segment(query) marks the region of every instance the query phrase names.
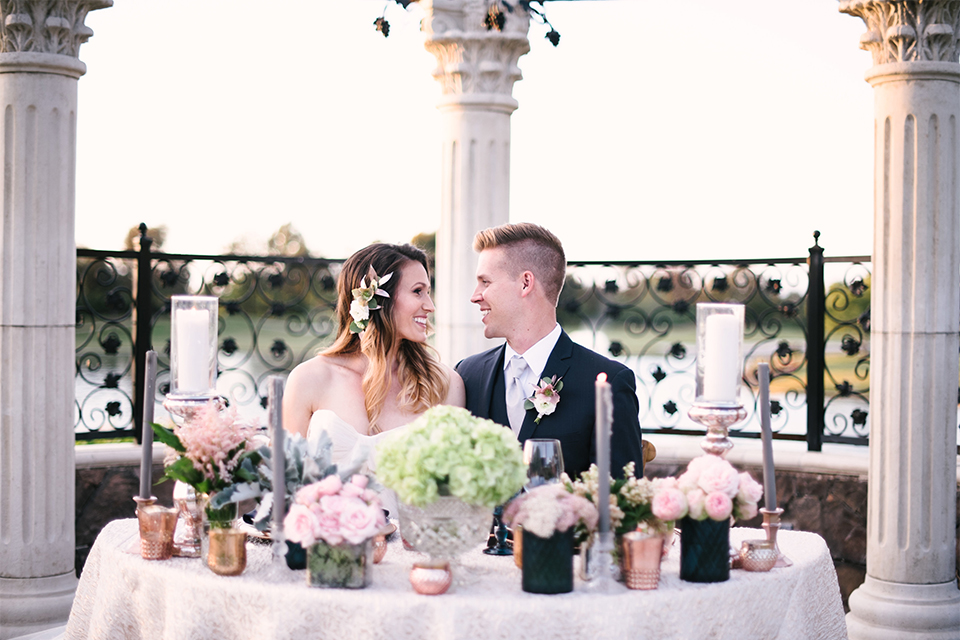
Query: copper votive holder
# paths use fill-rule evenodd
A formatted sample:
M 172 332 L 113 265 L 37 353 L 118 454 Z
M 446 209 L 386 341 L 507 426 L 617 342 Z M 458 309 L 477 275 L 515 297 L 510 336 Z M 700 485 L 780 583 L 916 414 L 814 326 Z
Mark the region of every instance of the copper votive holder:
M 747 571 L 758 572 L 764 572 L 769 571 L 776 565 L 779 554 L 774 544 L 767 540 L 744 540 L 741 544 L 741 548 L 739 553 L 741 560 L 742 568 Z
M 224 576 L 233 576 L 241 574 L 246 566 L 246 532 L 231 528 L 210 528 L 209 533 L 209 549 L 207 557 L 207 564 L 214 573 Z
M 515 566 L 520 569 L 522 569 L 522 544 L 523 534 L 522 536 L 523 528 L 519 525 L 514 525 L 513 532 L 513 555 Z
M 441 595 L 448 590 L 452 582 L 452 575 L 448 562 L 419 562 L 414 564 L 409 577 L 411 584 L 416 592 L 423 595 Z
M 165 560 L 171 558 L 173 553 L 173 537 L 177 521 L 178 510 L 174 508 L 167 508 L 156 504 L 156 498 L 152 496 L 148 499 L 137 497 L 133 498 L 137 504 L 136 512 L 139 524 L 141 558 L 148 560 Z
M 386 536 L 382 535 L 376 535 L 373 540 L 373 560 L 374 564 L 379 564 L 385 556 L 387 551 L 387 545 Z
M 783 509 L 769 510 L 765 508 L 759 510 L 763 517 L 763 522 L 762 526 L 766 532 L 767 536 L 767 541 L 771 542 L 778 554 L 778 558 L 775 567 L 781 567 L 792 566 L 792 561 L 780 552 L 777 542 L 777 536 L 780 526 L 780 517 L 783 513 Z
M 623 573 L 626 585 L 629 589 L 638 590 L 651 590 L 657 588 L 660 574 L 660 565 L 663 556 L 664 538 L 659 536 L 653 537 L 634 531 L 623 534 L 622 543 Z

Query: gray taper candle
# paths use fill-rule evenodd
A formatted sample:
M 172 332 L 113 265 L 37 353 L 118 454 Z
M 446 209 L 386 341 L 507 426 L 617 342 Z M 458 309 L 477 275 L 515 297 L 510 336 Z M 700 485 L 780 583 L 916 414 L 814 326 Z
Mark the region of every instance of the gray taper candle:
M 759 363 L 758 368 L 759 396 L 761 433 L 763 448 L 763 478 L 765 503 L 765 509 L 772 510 L 777 510 L 777 503 L 772 441 L 772 430 L 770 422 L 770 402 L 769 393 L 770 375 L 768 363 Z
M 157 361 L 157 355 L 155 351 L 151 350 L 146 353 L 146 368 L 142 418 L 141 468 L 139 497 L 144 500 L 149 500 L 152 495 L 151 486 L 152 482 L 153 446 L 153 433 L 152 426 L 154 419 Z
M 268 381 L 268 403 L 269 411 L 268 416 L 272 442 L 272 475 L 273 503 L 272 507 L 273 535 L 276 539 L 280 539 L 285 513 L 286 488 L 285 479 L 284 431 L 282 423 L 282 402 L 284 382 L 282 376 L 269 376 Z

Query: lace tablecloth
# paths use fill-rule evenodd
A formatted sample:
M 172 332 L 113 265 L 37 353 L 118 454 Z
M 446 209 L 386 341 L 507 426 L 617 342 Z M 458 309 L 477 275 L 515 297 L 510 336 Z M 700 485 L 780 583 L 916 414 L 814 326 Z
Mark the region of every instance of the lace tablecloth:
M 392 542 L 383 563 L 374 567 L 373 584 L 364 590 L 308 589 L 304 573 L 272 565 L 269 546 L 247 542 L 248 567 L 240 577 L 219 577 L 197 559 L 146 561 L 135 554 L 138 533 L 136 519 L 113 521 L 100 534 L 86 562 L 67 627 L 66 638 L 118 639 L 165 638 L 180 640 L 207 638 L 298 639 L 306 638 L 406 640 L 480 638 L 623 639 L 845 639 L 847 635 L 836 573 L 824 540 L 813 533 L 782 531 L 779 538 L 780 547 L 795 565 L 759 574 L 734 569 L 728 582 L 712 584 L 685 583 L 679 579 L 679 542 L 664 561 L 658 590 L 625 592 L 618 596 L 589 595 L 578 579 L 573 593 L 548 596 L 522 592 L 520 574 L 510 557 L 489 557 L 477 551 L 466 554 L 464 564 L 475 582 L 436 597 L 416 594 L 408 582 L 409 570 L 418 555 L 404 550 L 399 542 Z M 764 537 L 758 529 L 732 529 L 731 540 L 738 548 L 741 539 Z

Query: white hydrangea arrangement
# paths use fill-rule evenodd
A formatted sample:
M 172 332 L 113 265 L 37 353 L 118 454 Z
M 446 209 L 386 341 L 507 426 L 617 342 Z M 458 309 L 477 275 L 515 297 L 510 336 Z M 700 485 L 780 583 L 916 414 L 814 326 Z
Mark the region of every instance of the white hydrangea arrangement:
M 504 503 L 519 491 L 526 480 L 526 471 L 516 438 L 510 430 L 489 420 L 478 418 L 465 409 L 442 405 L 431 408 L 401 432 L 383 439 L 377 448 L 377 478 L 385 486 L 395 491 L 401 502 L 421 507 L 433 502 L 441 495 L 454 496 L 471 505 L 493 507 Z

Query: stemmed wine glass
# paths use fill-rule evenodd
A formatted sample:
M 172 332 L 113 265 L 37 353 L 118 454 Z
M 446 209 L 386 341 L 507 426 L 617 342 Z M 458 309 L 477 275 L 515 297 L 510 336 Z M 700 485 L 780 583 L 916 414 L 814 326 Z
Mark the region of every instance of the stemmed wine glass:
M 528 491 L 540 485 L 559 482 L 564 469 L 560 441 L 555 439 L 528 439 L 524 444 L 523 455 L 527 470 L 528 481 L 524 488 Z

